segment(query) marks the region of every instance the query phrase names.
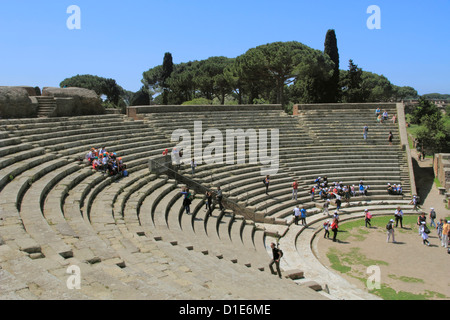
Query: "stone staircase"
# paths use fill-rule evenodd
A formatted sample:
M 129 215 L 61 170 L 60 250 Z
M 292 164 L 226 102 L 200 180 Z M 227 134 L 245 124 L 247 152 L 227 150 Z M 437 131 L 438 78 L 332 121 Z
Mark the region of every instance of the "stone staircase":
M 56 101 L 54 97 L 50 96 L 37 96 L 36 98 L 38 102 L 38 109 L 37 116 L 40 117 L 46 117 L 50 115 L 56 108 Z

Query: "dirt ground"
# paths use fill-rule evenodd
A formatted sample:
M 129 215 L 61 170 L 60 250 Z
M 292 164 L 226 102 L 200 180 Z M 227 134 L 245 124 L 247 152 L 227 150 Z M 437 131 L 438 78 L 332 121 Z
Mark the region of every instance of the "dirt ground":
M 332 270 L 330 261 L 326 256 L 328 252 L 335 250 L 345 256 L 355 247 L 362 256 L 368 259 L 385 262 L 379 264 L 381 275 L 381 283 L 386 285 L 398 292 L 402 291 L 417 294 L 425 294 L 430 291 L 447 296 L 443 299 L 450 299 L 450 255 L 441 245 L 436 230 L 433 229 L 429 239 L 430 246 L 424 245 L 415 225 L 404 225 L 405 229 L 395 229 L 395 243 L 386 243 L 387 235 L 383 227 L 365 229 L 364 237 L 350 235 L 344 241 L 336 242 L 320 237 L 317 244 L 319 260 Z M 413 160 L 415 171 L 415 176 L 418 192 L 423 201 L 421 208 L 428 215 L 430 208 L 434 207 L 437 213 L 437 221 L 441 218 L 450 217 L 450 210 L 446 209 L 443 202 L 444 196 L 439 194 L 437 189 L 433 183 L 434 177 L 431 158 L 420 162 Z M 351 273 L 353 277 L 344 273 L 340 274 L 349 281 L 362 289 L 366 289 L 366 283 L 354 277 L 366 279 L 371 275 L 367 273 L 367 266 L 353 264 Z M 437 297 L 431 297 L 431 299 L 442 299 Z

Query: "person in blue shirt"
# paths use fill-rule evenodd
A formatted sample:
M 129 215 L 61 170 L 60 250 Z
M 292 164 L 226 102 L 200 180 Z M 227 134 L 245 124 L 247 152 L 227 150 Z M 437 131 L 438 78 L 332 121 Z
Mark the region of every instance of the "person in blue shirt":
M 187 214 L 190 214 L 190 205 L 192 200 L 191 199 L 191 194 L 189 190 L 189 188 L 184 188 L 183 186 L 181 193 L 182 194 L 184 195 L 183 202 L 183 206 Z
M 300 218 L 302 225 L 306 226 L 307 228 L 306 217 L 307 215 L 306 210 L 303 206 L 300 211 Z

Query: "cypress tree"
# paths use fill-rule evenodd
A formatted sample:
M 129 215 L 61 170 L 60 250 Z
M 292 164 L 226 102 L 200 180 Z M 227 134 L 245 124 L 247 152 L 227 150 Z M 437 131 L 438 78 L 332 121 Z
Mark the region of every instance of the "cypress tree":
M 339 101 L 340 92 L 339 87 L 339 56 L 335 31 L 333 28 L 327 31 L 325 40 L 324 49 L 324 53 L 328 55 L 335 65 L 333 73 L 331 77 L 327 82 L 325 86 L 325 102 L 334 103 Z
M 166 105 L 168 104 L 168 93 L 169 89 L 167 81 L 170 77 L 173 71 L 173 61 L 171 53 L 167 52 L 164 56 L 163 64 L 162 73 L 161 85 L 163 89 L 163 104 Z

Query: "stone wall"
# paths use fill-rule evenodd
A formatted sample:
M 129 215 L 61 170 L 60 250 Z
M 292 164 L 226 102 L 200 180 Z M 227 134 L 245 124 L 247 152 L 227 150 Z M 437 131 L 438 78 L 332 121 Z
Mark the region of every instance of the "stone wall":
M 447 154 L 440 153 L 442 154 L 436 154 L 435 153 L 433 166 L 435 177 L 437 177 L 441 185 L 445 188 L 448 193 L 450 189 L 450 153 L 445 153 Z
M 45 87 L 42 91 L 42 96 L 53 96 L 57 103 L 57 107 L 53 116 L 71 116 L 94 115 L 105 114 L 105 110 L 102 104 L 100 97 L 95 93 L 95 91 L 82 88 L 63 88 Z
M 6 86 L 4 87 L 0 87 L 0 118 L 6 119 L 11 118 L 31 118 L 37 116 L 37 100 L 30 98 L 30 93 L 36 92 L 30 87 L 20 87 Z

